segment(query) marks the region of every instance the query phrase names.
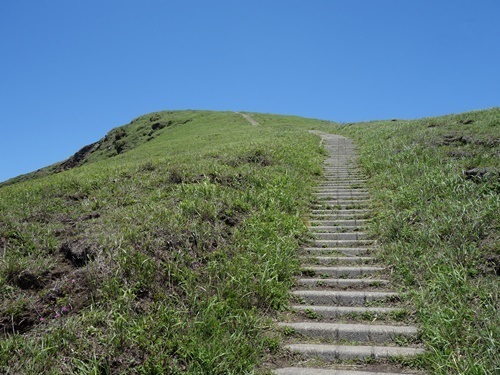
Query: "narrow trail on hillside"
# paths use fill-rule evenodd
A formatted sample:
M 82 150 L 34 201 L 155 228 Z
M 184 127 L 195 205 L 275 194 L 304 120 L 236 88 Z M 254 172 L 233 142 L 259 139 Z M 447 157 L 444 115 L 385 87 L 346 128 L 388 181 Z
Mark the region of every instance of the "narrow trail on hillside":
M 239 112 L 234 112 L 244 117 L 251 125 L 255 126 L 259 126 L 260 124 L 250 116 L 250 115 Z
M 322 141 L 329 154 L 324 163 L 324 180 L 318 185 L 310 223 L 311 245 L 302 250 L 302 277 L 297 280 L 293 294 L 295 301 L 292 313 L 280 325 L 287 338 L 286 347 L 291 353 L 285 367 L 273 370 L 278 375 L 338 375 L 413 374 L 418 373 L 395 363 L 389 358 L 413 356 L 423 352 L 419 342 L 417 327 L 407 324 L 409 313 L 400 306 L 399 296 L 391 288 L 388 271 L 374 256 L 377 250 L 376 241 L 370 239 L 364 231 L 372 213 L 369 193 L 365 186 L 365 178 L 358 169 L 356 153 L 352 141 L 342 136 L 321 133 Z

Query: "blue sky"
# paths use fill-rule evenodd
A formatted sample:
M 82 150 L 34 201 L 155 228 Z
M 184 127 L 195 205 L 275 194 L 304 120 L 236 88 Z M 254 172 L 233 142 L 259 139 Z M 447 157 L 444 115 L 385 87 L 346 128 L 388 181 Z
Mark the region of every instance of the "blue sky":
M 219 0 L 98 0 L 5 0 L 0 2 L 1 57 L 0 62 L 0 181 L 67 158 L 81 147 L 97 140 L 112 128 L 129 122 L 139 115 L 157 110 L 178 109 L 241 110 L 297 115 L 346 122 L 391 118 L 417 118 L 500 106 L 500 0 L 421 0 L 415 1 L 393 0 Z

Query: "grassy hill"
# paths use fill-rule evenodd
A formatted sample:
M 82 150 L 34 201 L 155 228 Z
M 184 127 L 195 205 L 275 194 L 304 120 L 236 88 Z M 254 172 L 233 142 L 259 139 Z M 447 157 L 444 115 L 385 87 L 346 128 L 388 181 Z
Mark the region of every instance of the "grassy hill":
M 416 315 L 428 352 L 423 364 L 432 374 L 494 374 L 500 370 L 500 352 L 497 345 L 500 335 L 499 295 L 500 255 L 500 109 L 496 109 L 411 121 L 380 121 L 344 126 L 340 131 L 356 140 L 360 147 L 361 162 L 370 179 L 373 196 L 380 205 L 372 228 L 382 246 L 386 263 L 392 264 L 392 275 L 416 307 Z
M 371 228 L 384 248 L 384 255 L 409 302 L 414 304 L 429 354 L 412 364 L 439 373 L 493 373 L 498 366 L 498 311 L 499 143 L 500 109 L 412 121 L 387 121 L 358 124 L 339 124 L 290 116 L 251 114 L 261 125 L 253 126 L 241 116 L 231 112 L 177 111 L 150 113 L 111 131 L 99 141 L 83 148 L 68 160 L 7 182 L 0 189 L 0 326 L 3 336 L 0 342 L 0 367 L 4 373 L 145 373 L 221 373 L 247 374 L 260 366 L 267 356 L 279 351 L 279 336 L 268 322 L 274 311 L 287 307 L 289 289 L 298 270 L 297 248 L 307 239 L 306 222 L 314 183 L 321 174 L 322 151 L 318 138 L 306 130 L 316 129 L 349 135 L 360 145 L 361 160 L 379 207 Z
M 261 318 L 263 311 L 286 306 L 291 277 L 296 268 L 295 251 L 305 232 L 303 220 L 307 212 L 312 182 L 320 174 L 321 152 L 317 139 L 303 130 L 310 124 L 322 122 L 281 116 L 281 122 L 252 126 L 239 114 L 187 111 L 150 114 L 112 131 L 74 163 L 77 168 L 66 169 L 67 161 L 52 167 L 40 177 L 2 187 L 0 191 L 0 237 L 2 253 L 0 271 L 2 349 L 0 356 L 2 372 L 23 373 L 109 373 L 163 373 L 166 367 L 172 372 L 225 373 L 243 373 L 252 368 L 266 350 L 277 347 L 276 339 L 262 335 L 267 323 Z M 154 129 L 156 123 L 166 124 L 162 129 Z

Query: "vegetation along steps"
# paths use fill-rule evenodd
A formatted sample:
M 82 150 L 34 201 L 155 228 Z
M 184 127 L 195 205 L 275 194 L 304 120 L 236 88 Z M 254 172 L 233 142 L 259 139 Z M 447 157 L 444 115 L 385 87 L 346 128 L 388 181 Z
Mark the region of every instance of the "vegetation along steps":
M 291 314 L 278 324 L 286 338 L 285 349 L 290 352 L 286 366 L 275 370 L 275 374 L 292 375 L 322 374 L 327 375 L 362 375 L 414 373 L 412 369 L 397 364 L 391 358 L 413 357 L 425 352 L 419 341 L 419 330 L 404 320 L 409 314 L 400 304 L 399 294 L 391 289 L 386 267 L 377 263 L 376 253 L 377 243 L 365 232 L 371 213 L 369 191 L 363 186 L 366 180 L 357 168 L 355 150 L 351 141 L 343 136 L 321 134 L 325 147 L 329 154 L 325 162 L 323 182 L 319 184 L 312 207 L 312 215 L 309 228 L 311 239 L 300 258 L 302 265 L 302 277 L 296 280 Z

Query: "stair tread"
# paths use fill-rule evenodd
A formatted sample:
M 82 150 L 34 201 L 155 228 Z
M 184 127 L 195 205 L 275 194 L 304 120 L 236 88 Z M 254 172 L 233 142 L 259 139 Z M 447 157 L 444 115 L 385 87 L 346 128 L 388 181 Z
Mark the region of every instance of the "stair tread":
M 363 332 L 367 331 L 374 332 L 391 332 L 401 334 L 416 334 L 418 331 L 417 327 L 408 325 L 398 326 L 394 325 L 378 324 L 354 323 L 341 323 L 319 322 L 280 322 L 279 325 L 281 326 L 304 330 L 314 330 L 337 331 L 344 331 L 355 332 L 353 331 Z
M 425 349 L 413 347 L 374 346 L 364 345 L 351 346 L 347 345 L 312 344 L 289 344 L 284 347 L 294 352 L 299 352 L 303 354 L 334 358 L 334 357 L 347 359 L 348 358 L 365 358 L 369 357 L 374 358 L 380 358 L 394 356 L 411 356 L 423 353 Z
M 354 306 L 341 306 L 319 305 L 292 305 L 291 307 L 296 310 L 310 310 L 318 312 L 341 311 L 347 313 L 351 312 L 355 313 L 372 312 L 377 313 L 375 312 L 383 313 L 397 311 L 401 310 L 400 308 L 392 307 L 376 307 Z
M 273 371 L 276 375 L 409 375 L 408 373 L 404 374 L 403 373 L 387 372 L 382 372 L 360 371 L 352 370 L 334 369 L 303 367 L 289 367 L 285 368 L 277 369 Z
M 398 296 L 398 292 L 372 291 L 347 291 L 341 290 L 343 291 L 319 290 L 297 290 L 292 292 L 292 294 L 297 295 L 347 295 L 360 296 L 364 295 L 369 296 Z

